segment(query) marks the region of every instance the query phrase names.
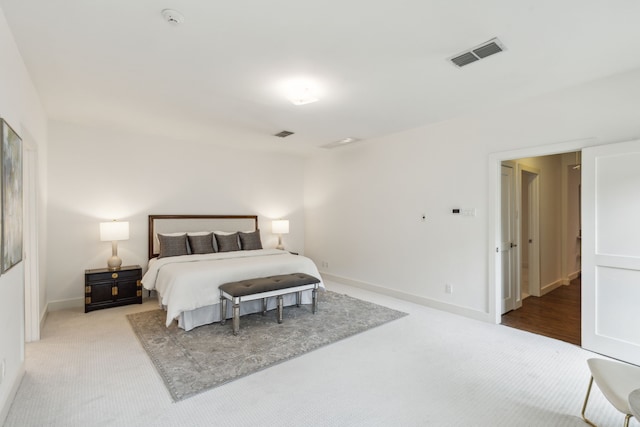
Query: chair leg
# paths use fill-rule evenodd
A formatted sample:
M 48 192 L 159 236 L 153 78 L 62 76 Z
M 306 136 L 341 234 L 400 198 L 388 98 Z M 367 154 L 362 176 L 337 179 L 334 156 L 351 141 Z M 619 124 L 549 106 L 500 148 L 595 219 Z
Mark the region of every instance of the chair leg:
M 593 427 L 597 427 L 596 424 L 595 424 L 586 418 L 585 413 L 592 386 L 593 382 L 593 376 L 591 376 L 588 388 L 582 409 L 581 415 L 584 421 Z
M 625 418 L 625 420 L 624 427 L 628 427 L 629 425 L 629 421 L 632 416 L 631 414 L 627 414 Z

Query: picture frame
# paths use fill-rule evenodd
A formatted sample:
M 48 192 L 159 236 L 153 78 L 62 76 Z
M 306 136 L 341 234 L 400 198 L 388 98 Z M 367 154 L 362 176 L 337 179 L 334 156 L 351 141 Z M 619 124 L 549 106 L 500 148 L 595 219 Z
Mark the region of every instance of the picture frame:
M 22 141 L 18 135 L 5 120 L 0 118 L 1 152 L 1 163 L 0 167 L 1 181 L 1 215 L 0 226 L 1 244 L 0 248 L 1 258 L 1 270 L 3 274 L 22 261 L 23 253 L 23 164 Z

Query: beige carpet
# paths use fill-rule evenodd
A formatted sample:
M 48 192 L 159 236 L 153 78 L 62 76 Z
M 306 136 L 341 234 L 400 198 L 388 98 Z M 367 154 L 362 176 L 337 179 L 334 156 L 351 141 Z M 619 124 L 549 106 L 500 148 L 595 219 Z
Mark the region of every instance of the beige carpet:
M 42 340 L 26 346 L 26 373 L 4 427 L 148 426 L 159 427 L 259 426 L 378 427 L 396 426 L 585 427 L 579 416 L 589 377 L 585 359 L 598 356 L 573 345 L 498 325 L 487 324 L 328 281 L 328 289 L 411 314 L 402 318 L 181 401 L 173 402 L 154 366 L 138 341 L 126 317 L 130 313 L 158 308 L 155 301 L 83 314 L 81 308 L 50 313 L 42 334 Z M 598 390 L 593 390 L 589 417 L 602 426 L 622 426 L 622 416 L 606 402 Z M 640 426 L 634 419 L 631 426 Z

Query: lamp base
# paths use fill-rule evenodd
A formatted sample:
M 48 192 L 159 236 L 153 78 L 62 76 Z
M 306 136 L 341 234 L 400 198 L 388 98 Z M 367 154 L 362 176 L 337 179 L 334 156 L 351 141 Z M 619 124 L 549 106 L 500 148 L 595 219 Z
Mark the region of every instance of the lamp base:
M 116 254 L 108 259 L 108 269 L 111 270 L 119 270 L 122 264 L 122 260 Z
M 278 243 L 276 247 L 275 248 L 280 250 L 284 250 L 284 247 L 282 241 L 282 236 L 280 235 L 278 235 Z

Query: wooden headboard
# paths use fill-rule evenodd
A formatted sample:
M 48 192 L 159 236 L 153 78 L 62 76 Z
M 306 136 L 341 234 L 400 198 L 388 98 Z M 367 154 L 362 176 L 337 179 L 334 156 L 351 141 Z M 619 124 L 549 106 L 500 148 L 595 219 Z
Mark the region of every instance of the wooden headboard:
M 148 253 L 149 259 L 157 256 L 159 252 L 159 243 L 157 237 L 157 233 L 195 232 L 208 231 L 224 231 L 228 232 L 243 231 L 253 231 L 258 230 L 258 217 L 255 215 L 148 215 Z

